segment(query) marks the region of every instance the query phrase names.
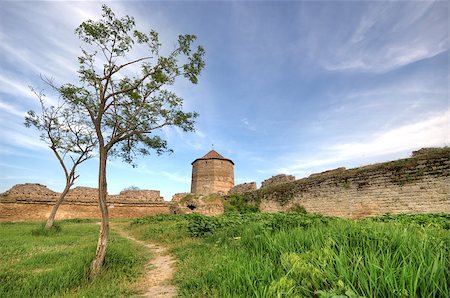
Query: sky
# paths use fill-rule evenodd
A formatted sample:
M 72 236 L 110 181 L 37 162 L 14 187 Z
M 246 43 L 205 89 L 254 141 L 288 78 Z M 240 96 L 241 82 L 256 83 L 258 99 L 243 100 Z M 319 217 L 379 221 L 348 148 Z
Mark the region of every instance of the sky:
M 199 112 L 195 133 L 185 133 L 172 127 L 158 132 L 175 152 L 159 156 L 155 154 L 135 159 L 135 168 L 117 158 L 108 161 L 107 176 L 109 194 L 116 194 L 128 186 L 159 190 L 167 201 L 173 194 L 190 190 L 191 162 L 213 149 L 235 162 L 235 184 L 254 181 L 258 183 L 280 172 L 302 178 L 311 174 L 340 167 L 349 168 L 406 157 L 418 148 L 450 146 L 449 49 L 449 1 L 307 1 L 195 1 L 116 1 L 107 3 L 118 16 L 130 15 L 135 18 L 138 29 L 147 32 L 153 29 L 159 33 L 163 48 L 172 49 L 179 34 L 195 34 L 206 52 L 206 66 L 196 86 L 181 78 L 171 89 L 184 99 L 184 110 Z M 77 61 L 82 43 L 74 34 L 75 29 L 83 20 L 100 18 L 102 2 L 72 2 L 0 1 L 0 193 L 19 183 L 41 183 L 56 191 L 63 190 L 65 181 L 61 168 L 51 150 L 40 140 L 38 132 L 23 125 L 27 110 L 39 110 L 38 101 L 28 86 L 47 92 L 50 103 L 58 99 L 39 76 L 53 77 L 56 84 L 77 83 Z M 75 186 L 97 187 L 98 159 L 94 158 L 80 165 Z

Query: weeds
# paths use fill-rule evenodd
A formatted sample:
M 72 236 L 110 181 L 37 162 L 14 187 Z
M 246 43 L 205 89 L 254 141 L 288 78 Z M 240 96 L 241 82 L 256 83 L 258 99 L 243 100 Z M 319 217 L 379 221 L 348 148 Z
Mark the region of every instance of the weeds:
M 282 213 L 273 214 L 257 213 L 238 214 L 231 213 L 218 217 L 207 217 L 199 215 L 189 215 L 151 222 L 132 227 L 138 237 L 144 236 L 155 241 L 164 240 L 178 260 L 175 280 L 181 296 L 188 297 L 374 297 L 449 297 L 450 270 L 448 266 L 450 261 L 449 244 L 450 234 L 446 228 L 450 222 L 449 214 L 428 215 L 389 215 L 357 221 L 353 221 L 310 214 Z M 177 235 L 177 241 L 171 241 L 159 235 L 157 227 L 164 236 Z
M 50 228 L 45 228 L 45 224 L 43 224 L 39 227 L 31 231 L 31 235 L 36 236 L 49 236 L 56 235 L 60 233 L 62 229 L 61 230 L 61 225 L 54 223 L 52 227 Z

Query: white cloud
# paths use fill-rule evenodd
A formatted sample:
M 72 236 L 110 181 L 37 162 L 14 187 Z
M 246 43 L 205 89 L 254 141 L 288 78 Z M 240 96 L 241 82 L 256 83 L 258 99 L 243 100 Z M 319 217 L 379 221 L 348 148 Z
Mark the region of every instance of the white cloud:
M 24 111 L 19 110 L 18 108 L 14 106 L 1 101 L 0 102 L 0 110 L 8 113 L 13 115 L 21 117 L 22 119 L 26 116 L 26 112 Z
M 243 118 L 242 120 L 241 118 L 241 121 L 246 128 L 251 131 L 256 131 L 256 128 L 251 124 L 250 123 L 248 119 L 247 118 Z
M 435 115 L 427 119 L 388 130 L 375 133 L 367 138 L 363 141 L 350 141 L 333 144 L 320 148 L 314 155 L 304 159 L 298 159 L 277 170 L 279 172 L 299 174 L 309 173 L 313 170 L 317 171 L 326 170 L 334 166 L 345 166 L 346 163 L 352 163 L 355 161 L 363 161 L 372 158 L 382 157 L 391 154 L 403 152 L 410 152 L 423 147 L 444 146 L 450 145 L 450 110 Z
M 3 92 L 16 96 L 21 96 L 29 98 L 33 98 L 34 96 L 30 89 L 27 85 L 25 81 L 23 81 L 13 80 L 4 76 L 0 74 L 0 88 L 1 92 Z
M 367 5 L 365 13 L 361 15 L 359 23 L 347 32 L 337 31 L 326 48 L 321 48 L 317 58 L 322 67 L 330 71 L 357 71 L 379 73 L 387 72 L 403 66 L 441 54 L 449 49 L 448 8 L 444 9 L 443 3 L 436 3 L 430 2 L 414 2 L 408 3 L 400 2 L 378 2 Z M 350 29 L 353 22 L 349 21 Z
M 190 183 L 190 179 L 188 177 L 180 175 L 176 173 L 170 173 L 166 171 L 162 171 L 161 174 L 169 179 L 177 182 Z
M 44 149 L 46 150 L 50 150 L 46 144 L 38 138 L 39 137 L 27 135 L 18 131 L 10 130 L 4 130 L 2 133 L 2 145 L 11 145 L 33 150 L 37 150 L 39 151 Z

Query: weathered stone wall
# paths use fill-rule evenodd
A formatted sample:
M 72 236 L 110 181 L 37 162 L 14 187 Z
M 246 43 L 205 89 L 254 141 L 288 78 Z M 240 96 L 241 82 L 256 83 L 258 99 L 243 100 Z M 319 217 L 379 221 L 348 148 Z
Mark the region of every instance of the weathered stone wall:
M 250 182 L 248 183 L 244 183 L 237 185 L 230 189 L 229 194 L 244 194 L 250 192 L 256 191 L 257 189 L 257 187 L 256 182 Z
M 197 213 L 205 215 L 212 216 L 223 214 L 224 208 L 223 199 L 221 195 L 215 194 L 204 195 L 194 194 L 187 194 L 179 200 L 172 203 L 171 208 L 172 213 L 178 214 L 182 214 Z
M 26 184 L 19 184 L 14 186 L 6 192 L 0 195 L 0 202 L 26 202 L 30 203 L 37 202 L 53 202 L 57 200 L 60 194 L 49 189 L 45 185 L 28 183 Z M 108 195 L 107 198 L 108 203 L 163 203 L 164 199 L 160 195 L 160 191 L 154 190 L 126 190 L 117 195 Z M 69 191 L 65 198 L 65 202 L 82 203 L 87 203 L 96 204 L 98 201 L 98 188 L 82 187 L 76 187 Z
M 174 202 L 178 202 L 185 197 L 191 193 L 177 193 L 173 195 L 171 201 Z
M 42 221 L 47 219 L 51 211 L 53 204 L 43 203 L 0 203 L 0 222 L 9 221 Z M 139 217 L 157 214 L 162 214 L 171 213 L 167 204 L 155 204 L 137 204 L 133 205 L 127 204 L 109 204 L 108 210 L 110 218 L 130 218 Z M 64 203 L 58 210 L 56 217 L 57 220 L 66 219 L 71 219 L 80 218 L 85 219 L 94 218 L 101 219 L 101 214 L 98 206 L 87 204 L 70 204 Z
M 234 186 L 234 166 L 229 160 L 210 159 L 206 160 L 201 158 L 193 163 L 192 174 L 191 193 L 206 195 L 213 193 L 222 193 L 227 194 L 230 189 Z
M 279 174 L 280 175 L 273 176 L 270 178 L 263 181 L 261 187 L 266 187 L 281 184 L 290 182 L 295 181 L 295 177 L 291 175 Z
M 55 192 L 40 184 L 21 184 L 13 186 L 8 192 L 0 194 L 0 221 L 18 221 L 45 220 L 48 216 L 54 203 L 59 197 L 60 193 Z M 109 210 L 110 218 L 137 217 L 170 212 L 168 203 L 166 203 L 160 195 L 160 191 L 150 190 L 140 190 L 136 191 L 123 191 L 118 195 L 108 195 L 107 199 Z M 62 206 L 58 209 L 57 219 L 84 218 L 99 218 L 101 217 L 98 205 L 98 191 L 96 188 L 82 187 L 77 187 L 69 191 Z
M 123 202 L 134 203 L 157 202 L 164 202 L 164 200 L 160 195 L 160 191 L 154 190 L 124 190 L 126 191 L 121 191 L 119 195 L 110 195 L 108 198 L 110 202 L 119 202 L 117 203 Z
M 411 158 L 346 170 L 342 168 L 314 175 L 288 183 L 266 187 L 252 193 L 249 198 L 260 202 L 260 210 L 270 212 L 288 210 L 296 204 L 304 206 L 307 211 L 327 215 L 351 218 L 358 218 L 388 213 L 430 213 L 439 212 L 450 213 L 450 148 L 420 153 Z

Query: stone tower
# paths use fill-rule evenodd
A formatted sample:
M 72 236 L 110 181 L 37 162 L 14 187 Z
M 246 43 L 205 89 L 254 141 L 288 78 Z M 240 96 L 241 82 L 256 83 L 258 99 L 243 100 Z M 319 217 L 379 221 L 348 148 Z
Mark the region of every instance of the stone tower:
M 215 151 L 212 150 L 202 157 L 197 159 L 192 162 L 192 172 L 191 193 L 206 195 L 213 193 L 227 193 L 234 185 L 234 165 L 233 161 L 224 157 Z

